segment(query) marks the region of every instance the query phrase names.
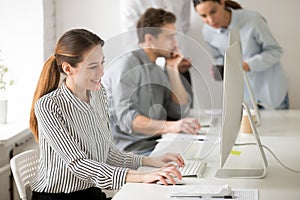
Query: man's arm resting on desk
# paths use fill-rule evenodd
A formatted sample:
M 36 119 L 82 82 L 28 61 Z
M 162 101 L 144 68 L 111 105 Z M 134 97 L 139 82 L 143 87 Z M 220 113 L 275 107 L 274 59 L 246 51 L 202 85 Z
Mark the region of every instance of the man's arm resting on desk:
M 171 87 L 171 96 L 173 101 L 178 104 L 185 105 L 189 104 L 189 96 L 181 80 L 179 72 L 174 70 L 175 69 L 169 69 L 167 66 L 167 71 L 169 76 Z
M 163 134 L 169 132 L 177 133 L 182 132 L 190 133 L 193 134 L 197 134 L 197 132 L 200 128 L 200 125 L 197 119 L 193 118 L 186 118 L 176 121 L 155 120 L 139 114 L 134 118 L 132 123 L 132 127 L 135 132 L 137 132 L 145 134 Z
M 179 65 L 182 61 L 183 59 L 183 55 L 182 57 L 181 52 L 177 47 L 175 50 L 174 48 L 174 53 L 172 53 L 172 57 L 166 59 L 167 63 L 166 64 L 166 70 L 170 81 L 171 89 L 171 96 L 173 101 L 178 104 L 185 105 L 189 104 L 189 97 L 188 93 L 185 88 L 181 80 L 179 70 Z

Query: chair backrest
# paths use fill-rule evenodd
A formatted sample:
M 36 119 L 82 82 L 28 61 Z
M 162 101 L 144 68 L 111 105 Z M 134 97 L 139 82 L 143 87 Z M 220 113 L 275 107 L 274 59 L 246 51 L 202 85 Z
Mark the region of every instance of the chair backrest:
M 30 150 L 23 152 L 14 156 L 10 161 L 10 164 L 13 175 L 17 188 L 19 194 L 21 199 L 25 199 L 29 198 L 27 194 L 28 188 L 30 188 L 30 183 L 31 179 L 35 176 L 37 167 L 38 167 L 39 159 L 38 151 L 34 150 Z

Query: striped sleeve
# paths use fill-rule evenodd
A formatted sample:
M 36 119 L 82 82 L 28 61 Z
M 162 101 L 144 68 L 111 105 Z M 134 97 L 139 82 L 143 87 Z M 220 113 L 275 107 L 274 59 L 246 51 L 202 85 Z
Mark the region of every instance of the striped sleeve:
M 134 155 L 133 153 L 129 152 L 125 152 L 118 149 L 115 145 L 112 140 L 111 132 L 107 133 L 111 136 L 109 151 L 107 161 L 108 164 L 115 166 L 128 168 L 132 169 L 136 169 L 142 165 L 142 160 L 144 156 L 140 155 Z M 100 99 L 101 105 L 105 105 L 102 107 L 104 108 L 103 112 L 106 113 L 107 119 L 106 117 L 107 123 L 108 124 L 110 124 L 109 123 L 108 104 L 106 91 L 104 87 L 102 85 L 102 89 L 100 91 Z M 108 126 L 110 132 L 110 129 L 109 125 Z
M 35 111 L 39 126 L 39 133 L 43 134 L 43 138 L 47 141 L 48 145 L 52 148 L 57 155 L 51 155 L 53 156 L 57 156 L 62 159 L 65 166 L 59 166 L 59 162 L 57 167 L 57 169 L 66 167 L 77 177 L 88 182 L 93 182 L 97 187 L 106 188 L 117 189 L 121 187 L 125 182 L 127 170 L 126 168 L 116 167 L 106 164 L 102 162 L 98 162 L 94 160 L 88 158 L 86 154 L 79 146 L 76 142 L 76 138 L 70 134 L 66 127 L 63 115 L 61 110 L 55 100 L 51 98 L 42 98 L 36 103 L 35 107 Z M 57 177 L 50 176 L 51 179 L 56 179 Z M 49 160 L 50 158 L 44 159 Z
M 117 148 L 113 143 L 111 143 L 107 160 L 107 163 L 112 165 L 114 166 L 123 167 L 127 168 L 136 169 L 142 165 L 142 160 L 144 156 L 142 155 L 134 155 L 133 153 L 129 152 L 125 152 L 118 149 Z

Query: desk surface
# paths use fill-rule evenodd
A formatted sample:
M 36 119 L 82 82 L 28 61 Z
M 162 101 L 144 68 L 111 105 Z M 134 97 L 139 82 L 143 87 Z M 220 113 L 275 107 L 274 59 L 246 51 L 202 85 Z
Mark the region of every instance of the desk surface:
M 28 122 L 8 122 L 10 123 L 0 125 L 0 145 L 4 145 L 6 146 L 10 145 L 16 141 L 28 135 L 31 135 L 31 133 L 28 127 Z
M 289 171 L 284 168 L 272 157 L 270 153 L 265 150 L 268 162 L 268 174 L 262 179 L 218 179 L 214 177 L 215 173 L 219 166 L 219 147 L 216 147 L 207 159 L 208 167 L 204 174 L 204 178 L 183 178 L 188 185 L 221 185 L 228 184 L 233 188 L 240 188 L 259 189 L 259 199 L 264 200 L 284 199 L 295 200 L 300 198 L 300 175 Z M 262 121 L 258 129 L 262 143 L 271 149 L 281 161 L 289 167 L 300 171 L 300 161 L 299 157 L 300 151 L 300 110 L 289 110 L 287 111 L 261 111 Z M 163 186 L 154 184 L 128 183 L 114 196 L 113 200 L 136 199 L 150 200 L 157 199 L 169 199 L 170 192 L 179 186 Z M 258 153 L 254 147 L 254 149 L 249 146 L 238 147 L 242 153 L 240 157 L 231 155 L 226 165 L 229 167 L 234 164 L 242 165 L 261 166 Z M 168 147 L 166 148 L 169 152 L 172 145 L 176 150 L 176 144 L 168 145 L 159 142 L 154 152 L 158 149 L 162 152 L 163 146 Z M 241 142 L 252 140 L 252 135 L 248 134 L 239 134 L 238 140 Z

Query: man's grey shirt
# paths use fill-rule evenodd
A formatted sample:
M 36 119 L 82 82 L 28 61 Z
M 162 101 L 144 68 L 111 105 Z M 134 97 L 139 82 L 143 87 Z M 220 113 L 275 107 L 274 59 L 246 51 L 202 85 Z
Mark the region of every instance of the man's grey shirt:
M 171 89 L 168 76 L 165 70 L 161 67 L 151 62 L 143 49 L 138 49 L 121 56 L 106 67 L 102 82 L 107 91 L 109 103 L 110 122 L 114 140 L 118 148 L 123 150 L 141 154 L 145 152 L 150 151 L 156 146 L 156 140 L 161 137 L 158 135 L 147 135 L 133 131 L 132 126 L 133 119 L 140 114 L 155 120 L 166 120 L 167 116 L 178 119 L 186 116 L 189 111 L 190 104 L 184 105 L 179 105 L 172 101 L 171 96 Z

